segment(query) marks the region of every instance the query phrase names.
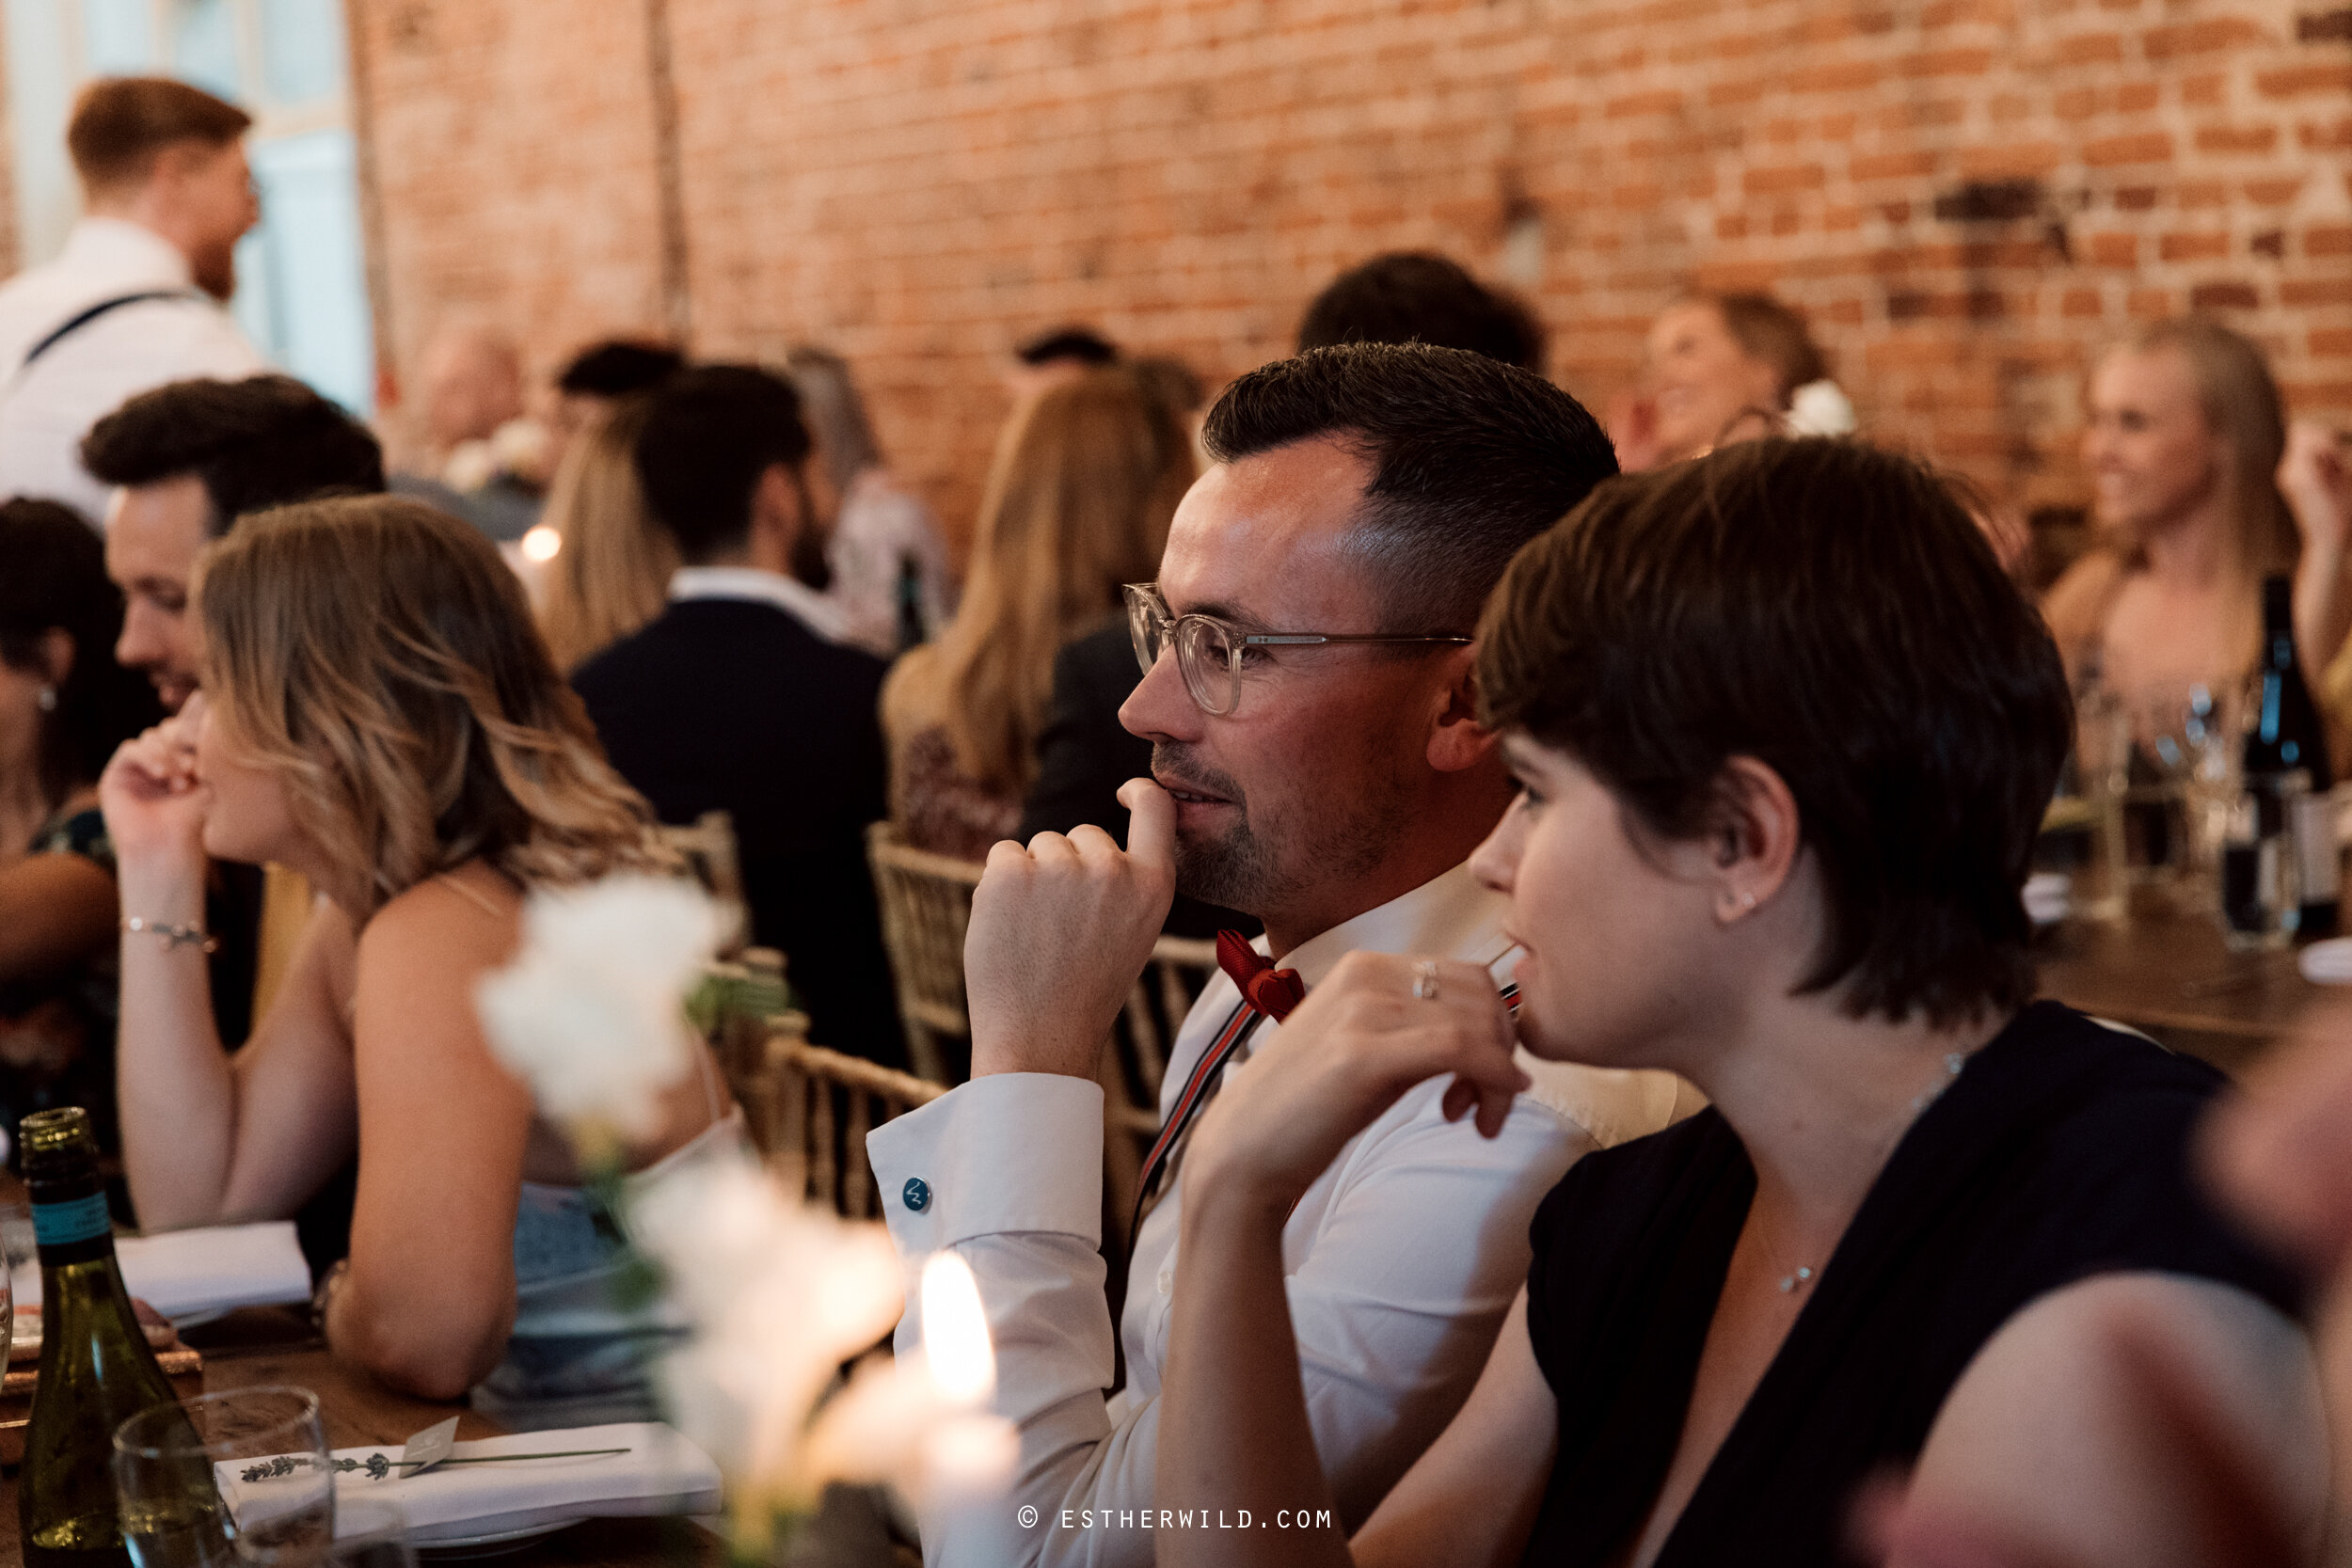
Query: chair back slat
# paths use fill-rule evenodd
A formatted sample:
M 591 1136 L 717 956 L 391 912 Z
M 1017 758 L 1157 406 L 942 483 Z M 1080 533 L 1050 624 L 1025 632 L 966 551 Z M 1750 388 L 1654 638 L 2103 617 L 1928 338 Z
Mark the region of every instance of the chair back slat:
M 868 853 L 900 1015 L 916 1073 L 938 1084 L 948 1080 L 943 1040 L 968 1038 L 969 1026 L 962 970 L 962 953 L 973 889 L 979 879 L 982 866 L 905 846 L 892 823 L 879 821 L 868 829 Z
M 743 949 L 750 937 L 749 911 L 744 895 L 738 843 L 730 813 L 721 810 L 703 813 L 691 825 L 660 825 L 656 831 L 660 841 L 681 859 L 686 868 L 720 906 L 723 917 L 719 951 L 723 957 L 733 957 Z

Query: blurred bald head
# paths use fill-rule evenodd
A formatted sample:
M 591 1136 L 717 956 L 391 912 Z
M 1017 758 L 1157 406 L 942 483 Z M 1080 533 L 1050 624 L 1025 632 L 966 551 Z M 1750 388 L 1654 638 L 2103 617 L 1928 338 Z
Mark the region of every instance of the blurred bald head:
M 523 379 L 519 351 L 510 336 L 487 323 L 462 320 L 442 325 L 428 341 L 421 360 L 425 431 L 434 451 L 444 453 L 463 441 L 487 438 L 502 424 L 523 414 Z

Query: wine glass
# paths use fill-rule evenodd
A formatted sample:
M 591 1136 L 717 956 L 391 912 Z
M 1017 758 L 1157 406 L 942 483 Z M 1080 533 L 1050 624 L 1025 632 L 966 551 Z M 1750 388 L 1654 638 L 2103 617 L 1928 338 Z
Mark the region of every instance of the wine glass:
M 226 1568 L 230 1565 L 323 1560 L 335 1534 L 333 1473 L 315 1394 L 298 1387 L 266 1386 L 205 1395 L 144 1412 L 124 1422 L 115 1434 L 113 1465 L 124 1539 L 136 1568 Z

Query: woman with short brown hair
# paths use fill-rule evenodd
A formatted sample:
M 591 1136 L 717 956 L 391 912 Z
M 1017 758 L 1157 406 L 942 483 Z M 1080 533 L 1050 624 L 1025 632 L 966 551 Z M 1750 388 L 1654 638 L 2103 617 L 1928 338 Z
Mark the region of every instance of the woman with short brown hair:
M 359 497 L 292 506 L 248 517 L 200 559 L 195 594 L 206 635 L 202 691 L 180 718 L 124 746 L 100 788 L 119 858 L 124 923 L 121 1095 L 127 1177 L 143 1223 L 152 1229 L 290 1216 L 357 1148 L 358 1178 L 348 1269 L 329 1276 L 325 1324 L 330 1346 L 396 1387 L 440 1399 L 467 1392 L 503 1405 L 633 1408 L 645 1392 L 626 1323 L 588 1336 L 539 1332 L 557 1255 L 575 1272 L 614 1264 L 563 1138 L 536 1119 L 529 1091 L 492 1058 L 474 1013 L 474 983 L 514 950 L 525 893 L 664 864 L 644 802 L 612 770 L 531 623 L 519 585 L 479 531 L 419 501 Z M 205 857 L 282 863 L 305 875 L 323 898 L 272 1011 L 233 1058 L 220 1050 L 208 1005 L 202 894 Z M 660 1134 L 628 1155 L 637 1170 L 725 1142 L 736 1127 L 707 1053 L 669 1100 Z

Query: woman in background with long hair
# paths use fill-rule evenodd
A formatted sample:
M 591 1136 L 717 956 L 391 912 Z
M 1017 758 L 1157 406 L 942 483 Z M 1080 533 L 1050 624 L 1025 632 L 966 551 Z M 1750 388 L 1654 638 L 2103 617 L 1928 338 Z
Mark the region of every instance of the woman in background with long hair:
M 2297 650 L 2315 685 L 2352 628 L 2352 596 L 2344 592 L 2344 540 L 2320 531 L 2302 539 L 2276 478 L 2287 440 L 2282 401 L 2258 345 L 2207 319 L 2184 318 L 2155 323 L 2104 355 L 2092 373 L 2082 454 L 2091 475 L 2101 545 L 2069 569 L 2045 596 L 2045 614 L 2077 689 L 2103 688 L 2144 722 L 2202 687 L 2218 698 L 2250 675 L 2262 643 L 2261 584 L 2270 575 L 2292 575 Z
M 619 401 L 568 445 L 552 483 L 542 520 L 557 531 L 561 544 L 547 571 L 539 622 L 558 671 L 569 671 L 604 647 L 640 629 L 660 613 L 679 557 L 669 533 L 652 522 L 634 465 L 633 447 L 644 421 L 645 401 L 639 396 Z
M 1167 410 L 1124 371 L 1105 368 L 1051 388 L 1025 406 L 1005 432 L 986 486 L 962 606 L 941 638 L 904 656 L 882 689 L 883 721 L 892 759 L 894 816 L 909 844 L 975 861 L 1018 825 L 1024 793 L 1035 771 L 1035 744 L 1051 697 L 1054 658 L 1065 643 L 1119 610 L 1122 584 L 1153 577 L 1175 508 L 1195 476 L 1189 439 Z

